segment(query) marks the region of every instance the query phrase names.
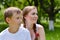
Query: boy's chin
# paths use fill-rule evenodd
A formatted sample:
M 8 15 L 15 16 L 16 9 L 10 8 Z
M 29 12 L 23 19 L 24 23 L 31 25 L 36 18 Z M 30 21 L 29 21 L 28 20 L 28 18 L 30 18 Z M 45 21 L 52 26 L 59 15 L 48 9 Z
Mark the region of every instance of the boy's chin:
M 18 24 L 21 25 L 21 23 Z

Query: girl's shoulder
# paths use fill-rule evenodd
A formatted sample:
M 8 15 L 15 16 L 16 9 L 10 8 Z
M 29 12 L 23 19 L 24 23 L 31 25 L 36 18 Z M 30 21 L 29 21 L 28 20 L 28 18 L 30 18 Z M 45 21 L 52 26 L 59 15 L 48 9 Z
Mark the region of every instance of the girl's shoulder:
M 36 24 L 36 30 L 38 31 L 39 30 L 43 30 L 44 28 L 42 25 L 38 24 Z
M 43 28 L 43 26 L 39 24 L 36 24 L 36 27 L 39 28 Z

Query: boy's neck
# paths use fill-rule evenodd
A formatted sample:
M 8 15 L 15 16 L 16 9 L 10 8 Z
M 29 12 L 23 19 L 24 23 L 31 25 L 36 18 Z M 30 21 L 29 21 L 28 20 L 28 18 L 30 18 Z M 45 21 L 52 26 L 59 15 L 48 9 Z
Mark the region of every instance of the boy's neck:
M 10 33 L 14 33 L 18 32 L 20 26 L 9 26 L 8 32 L 9 31 Z

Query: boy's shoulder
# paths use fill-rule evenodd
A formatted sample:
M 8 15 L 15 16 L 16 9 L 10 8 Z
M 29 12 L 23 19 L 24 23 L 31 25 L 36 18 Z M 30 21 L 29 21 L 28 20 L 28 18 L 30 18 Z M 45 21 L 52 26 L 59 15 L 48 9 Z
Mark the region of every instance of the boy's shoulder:
M 0 40 L 4 38 L 5 37 L 7 33 L 7 29 L 3 30 L 0 34 Z
M 7 31 L 7 28 L 1 32 L 0 35 L 1 36 L 6 35 Z
M 21 24 L 20 29 L 22 32 L 29 33 L 29 31 L 26 27 L 25 29 L 23 24 Z

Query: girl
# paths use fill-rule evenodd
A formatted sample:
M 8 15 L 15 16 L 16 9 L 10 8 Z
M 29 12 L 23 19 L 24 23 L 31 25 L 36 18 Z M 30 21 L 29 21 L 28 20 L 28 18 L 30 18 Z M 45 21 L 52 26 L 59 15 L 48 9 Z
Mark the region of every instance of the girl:
M 37 22 L 38 17 L 37 14 L 37 8 L 34 6 L 28 6 L 24 8 L 23 11 L 23 15 L 24 27 L 25 27 L 30 31 L 31 37 L 32 40 L 45 40 L 45 34 L 43 26 L 39 25 L 41 24 L 36 24 Z

